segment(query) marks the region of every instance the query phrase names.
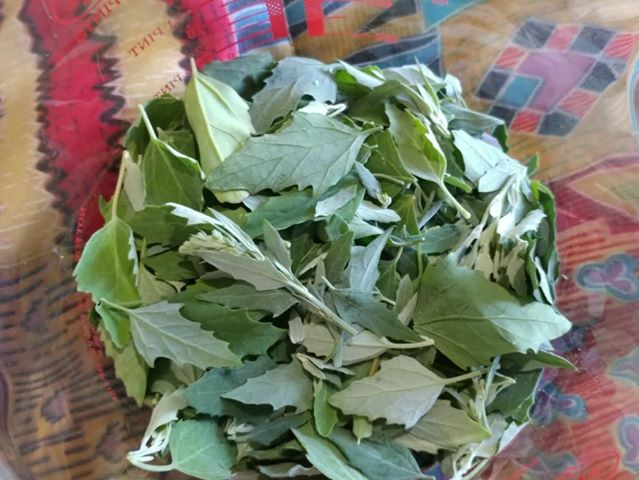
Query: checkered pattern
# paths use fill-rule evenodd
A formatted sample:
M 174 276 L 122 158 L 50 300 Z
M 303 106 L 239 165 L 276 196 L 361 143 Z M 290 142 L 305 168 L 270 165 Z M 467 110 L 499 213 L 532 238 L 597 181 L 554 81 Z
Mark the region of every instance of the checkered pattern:
M 490 103 L 490 113 L 504 119 L 513 132 L 555 136 L 568 136 L 593 106 L 604 91 L 620 77 L 639 41 L 639 34 L 620 32 L 612 29 L 590 25 L 556 24 L 535 18 L 531 18 L 525 21 L 485 75 L 475 92 L 476 96 Z

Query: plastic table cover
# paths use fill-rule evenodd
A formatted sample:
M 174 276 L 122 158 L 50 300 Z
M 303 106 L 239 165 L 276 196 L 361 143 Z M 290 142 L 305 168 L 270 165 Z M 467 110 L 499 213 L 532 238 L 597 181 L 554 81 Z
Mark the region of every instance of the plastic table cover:
M 509 125 L 513 155 L 519 159 L 539 151 L 542 159 L 541 177 L 548 181 L 557 198 L 563 278 L 559 286 L 559 307 L 576 323 L 572 332 L 556 343 L 556 348 L 579 366 L 578 372 L 547 372 L 534 409 L 534 424 L 494 461 L 483 477 L 497 480 L 538 479 L 632 480 L 639 477 L 639 284 L 639 150 L 635 133 L 639 127 L 639 5 L 636 0 L 199 0 L 0 0 L 0 381 L 0 479 L 138 479 L 145 475 L 127 466 L 124 454 L 140 439 L 148 412 L 140 412 L 125 398 L 86 318 L 87 298 L 75 293 L 71 272 L 80 245 L 99 224 L 95 199 L 113 188 L 123 132 L 134 117 L 137 104 L 156 94 L 181 92 L 188 74 L 187 58 L 194 56 L 200 66 L 214 59 L 229 59 L 256 49 L 268 49 L 277 57 L 295 54 L 330 61 L 339 57 L 358 64 L 399 65 L 419 59 L 438 73 L 451 72 L 461 79 L 469 105 L 504 118 Z

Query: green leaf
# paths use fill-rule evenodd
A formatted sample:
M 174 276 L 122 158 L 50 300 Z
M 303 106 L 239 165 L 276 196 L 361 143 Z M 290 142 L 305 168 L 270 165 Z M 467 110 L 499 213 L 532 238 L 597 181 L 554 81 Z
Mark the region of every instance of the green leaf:
M 382 295 L 389 299 L 394 300 L 396 295 L 400 278 L 397 272 L 397 265 L 399 258 L 397 255 L 394 259 L 385 261 L 380 261 L 378 269 L 380 273 L 376 286 Z
M 436 137 L 431 129 L 408 111 L 402 111 L 392 105 L 387 105 L 386 113 L 390 120 L 390 130 L 399 150 L 400 156 L 408 171 L 417 177 L 434 183 L 437 185 L 447 202 L 456 207 L 462 216 L 469 218 L 470 214 L 464 209 L 448 190 L 444 182 L 447 162 L 446 157 Z
M 495 398 L 490 404 L 487 410 L 489 414 L 497 411 L 512 419 L 518 424 L 523 424 L 530 421 L 530 411 L 533 405 L 535 398 L 535 394 L 542 374 L 542 370 L 536 370 L 527 372 L 521 372 L 514 377 L 516 383 L 501 390 Z
M 338 62 L 345 71 L 355 79 L 357 83 L 367 88 L 372 89 L 377 87 L 383 84 L 383 77 L 379 74 L 375 75 L 372 71 L 366 71 L 357 67 L 351 65 L 345 62 L 337 60 Z
M 284 461 L 290 459 L 290 458 L 299 456 L 299 453 L 304 451 L 302 447 L 297 440 L 294 439 L 290 441 L 265 450 L 250 450 L 243 454 L 242 458 L 249 457 L 260 462 Z
M 269 253 L 271 253 L 277 262 L 285 268 L 285 269 L 290 270 L 292 265 L 290 249 L 290 243 L 284 241 L 280 236 L 276 229 L 265 219 L 263 222 L 263 234 L 264 242 Z
M 287 406 L 295 407 L 297 412 L 302 412 L 310 409 L 313 397 L 312 383 L 304 373 L 298 361 L 294 360 L 290 364 L 280 365 L 258 377 L 250 379 L 243 385 L 223 395 L 222 397 L 238 401 L 242 403 L 255 405 L 268 404 L 277 409 Z
M 253 97 L 253 104 L 250 111 L 253 122 L 258 132 L 267 130 L 277 118 L 284 117 L 297 108 L 299 102 L 303 96 L 309 96 L 320 102 L 335 102 L 337 93 L 336 85 L 327 66 L 320 62 L 309 58 L 295 57 L 289 57 L 280 61 L 273 71 L 273 75 L 267 79 L 265 87 Z
M 142 263 L 154 270 L 157 278 L 167 281 L 180 281 L 191 280 L 197 278 L 198 274 L 192 262 L 175 250 L 166 250 L 161 253 L 143 258 Z
M 378 266 L 382 251 L 385 247 L 390 235 L 391 230 L 389 229 L 370 243 L 365 248 L 354 249 L 349 267 L 349 282 L 351 289 L 368 293 L 372 291 L 379 277 Z
M 275 317 L 280 316 L 291 307 L 297 303 L 297 300 L 285 290 L 258 291 L 252 286 L 248 284 L 238 282 L 226 287 L 209 292 L 203 293 L 197 296 L 198 299 L 223 305 L 233 308 L 244 308 L 249 310 L 269 312 Z
M 253 194 L 266 189 L 277 191 L 294 186 L 301 190 L 306 187 L 311 186 L 315 195 L 319 195 L 335 184 L 351 170 L 360 148 L 369 132 L 359 131 L 324 115 L 300 112 L 294 114 L 290 123 L 276 133 L 251 138 L 242 149 L 213 171 L 207 181 L 208 187 L 215 192 L 234 190 L 245 190 Z
M 185 317 L 200 324 L 204 330 L 210 331 L 219 339 L 229 343 L 228 348 L 240 358 L 249 355 L 262 355 L 284 334 L 284 330 L 278 328 L 267 322 L 256 321 L 255 314 L 251 314 L 245 310 L 233 310 L 217 304 L 205 302 L 190 302 L 185 304 L 181 311 Z
M 182 305 L 163 302 L 136 309 L 126 309 L 119 307 L 129 315 L 132 333 L 136 348 L 149 365 L 153 366 L 155 359 L 160 357 L 169 359 L 180 365 L 190 364 L 202 368 L 232 366 L 241 364 L 239 358 L 230 351 L 227 343 L 202 330 L 200 325 L 183 317 L 179 312 Z
M 468 444 L 480 442 L 491 437 L 491 432 L 485 429 L 481 424 L 470 418 L 464 410 L 454 408 L 448 400 L 438 400 L 427 414 L 420 419 L 409 431 L 394 441 L 413 450 L 436 454 L 439 449 L 452 450 Z
M 422 338 L 398 320 L 396 315 L 385 307 L 382 303 L 376 300 L 368 293 L 356 290 L 333 290 L 332 295 L 337 311 L 341 318 L 350 323 L 356 323 L 365 328 L 380 336 L 408 342 L 420 342 Z
M 351 465 L 358 469 L 371 480 L 412 480 L 429 478 L 422 474 L 416 460 L 407 448 L 388 442 L 382 442 L 370 440 L 363 440 L 359 442 L 348 432 L 342 429 L 336 429 L 330 437 L 331 441 L 336 444 L 349 461 Z
M 338 417 L 336 409 L 328 403 L 328 398 L 337 392 L 325 382 L 319 381 L 315 381 L 313 387 L 314 392 L 313 409 L 314 424 L 317 432 L 323 437 L 329 437 L 333 431 L 338 422 Z
M 341 352 L 343 365 L 349 365 L 374 358 L 378 356 L 386 350 L 392 348 L 385 343 L 369 331 L 364 330 L 352 337 L 342 345 Z M 320 356 L 326 357 L 332 354 L 335 348 L 336 343 L 328 328 L 323 325 L 315 324 L 304 325 L 304 338 L 301 343 L 305 346 L 308 351 Z
M 369 480 L 357 470 L 349 466 L 347 461 L 337 447 L 329 441 L 321 438 L 309 423 L 302 428 L 293 430 L 294 434 L 306 451 L 306 456 L 310 463 L 316 467 L 322 474 L 332 480 Z
M 513 161 L 501 150 L 476 137 L 470 135 L 463 130 L 454 130 L 453 132 L 455 146 L 462 155 L 464 163 L 464 172 L 467 178 L 476 184 L 487 172 L 497 167 L 501 162 L 508 163 Z
M 188 120 L 195 134 L 200 154 L 202 169 L 207 175 L 234 153 L 240 149 L 253 132 L 246 102 L 229 86 L 219 81 L 205 76 L 197 71 L 194 62 L 192 62 L 192 77 L 184 92 L 184 103 Z
M 336 213 L 341 208 L 350 202 L 357 194 L 357 185 L 349 185 L 337 191 L 335 194 L 317 202 L 315 209 L 315 217 L 328 217 Z
M 428 255 L 435 254 L 439 254 L 450 250 L 459 244 L 462 239 L 468 234 L 468 228 L 458 224 L 444 224 L 446 225 L 432 227 L 423 231 L 421 235 L 422 240 L 421 245 L 421 252 Z
M 419 234 L 419 226 L 417 216 L 417 201 L 415 196 L 410 194 L 401 194 L 396 196 L 392 204 L 392 207 L 400 217 L 400 225 L 405 226 L 408 233 L 414 235 Z
M 380 370 L 373 376 L 352 382 L 349 386 L 331 397 L 330 403 L 338 408 L 345 414 L 364 416 L 372 420 L 384 418 L 390 423 L 401 424 L 409 428 L 416 424 L 419 419 L 432 407 L 444 387 L 450 380 L 441 378 L 423 366 L 411 357 L 401 355 L 386 361 L 382 361 Z
M 256 426 L 241 439 L 246 440 L 264 447 L 268 447 L 281 440 L 285 435 L 290 434 L 291 430 L 304 424 L 310 420 L 311 416 L 309 412 L 305 412 L 301 414 L 285 415 L 281 417 L 273 419 Z
M 120 310 L 109 308 L 105 303 L 98 303 L 95 307 L 96 312 L 97 312 L 102 320 L 102 326 L 104 330 L 108 335 L 114 346 L 120 349 L 124 348 L 131 340 L 131 332 L 130 323 L 128 315 Z
M 147 305 L 160 302 L 170 297 L 177 292 L 175 288 L 166 282 L 156 279 L 154 275 L 142 264 L 140 268 L 138 287 L 142 304 Z
M 261 234 L 264 220 L 268 220 L 276 229 L 281 230 L 286 229 L 290 227 L 313 219 L 314 213 L 314 209 L 317 199 L 313 197 L 312 193 L 310 189 L 283 192 L 273 197 L 269 197 L 254 210 L 246 215 L 242 227 L 250 236 L 255 237 Z
M 139 164 L 133 162 L 129 153 L 125 151 L 122 156 L 122 163 L 120 168 L 124 168 L 124 179 L 122 187 L 122 191 L 134 211 L 138 211 L 144 208 L 145 202 L 145 192 L 142 172 Z
M 142 210 L 135 212 L 130 221 L 131 228 L 136 235 L 139 235 L 146 239 L 148 244 L 153 244 L 178 245 L 187 240 L 190 236 L 195 234 L 201 230 L 210 231 L 212 227 L 209 223 L 203 221 L 197 222 L 190 221 L 186 218 L 175 214 L 173 206 L 165 205 L 163 206 L 148 206 Z
M 186 124 L 186 118 L 184 104 L 182 100 L 170 95 L 164 95 L 158 98 L 155 98 L 145 103 L 143 107 L 152 125 L 159 130 L 174 130 L 183 128 Z M 125 135 L 124 144 L 134 162 L 138 162 L 138 157 L 144 153 L 151 138 L 148 130 L 142 119 L 139 115 Z
M 239 95 L 248 100 L 261 88 L 265 79 L 273 67 L 275 63 L 270 53 L 256 53 L 238 57 L 228 61 L 214 61 L 206 65 L 203 69 L 203 73 L 210 77 L 218 80 L 232 87 Z
M 381 185 L 377 179 L 370 170 L 363 165 L 359 160 L 355 164 L 355 171 L 356 171 L 361 184 L 365 187 L 367 195 L 378 202 L 383 206 L 387 206 L 392 199 L 382 191 Z
M 566 368 L 572 370 L 576 370 L 576 366 L 566 359 L 552 352 L 541 350 L 537 352 L 528 352 L 525 354 L 515 353 L 502 356 L 500 363 L 502 367 L 502 371 L 518 371 L 520 370 L 525 372 L 538 369 L 547 368 Z
M 171 454 L 171 466 L 181 472 L 203 480 L 225 480 L 232 475 L 231 468 L 234 463 L 236 452 L 234 447 L 226 441 L 222 431 L 213 420 L 198 419 L 196 420 L 183 420 L 175 423 L 172 427 L 169 442 L 169 447 Z
M 103 323 L 99 328 L 101 339 L 105 348 L 105 354 L 114 360 L 115 375 L 121 380 L 129 397 L 133 398 L 138 406 L 142 406 L 146 395 L 147 383 L 147 367 L 143 359 L 139 356 L 131 342 L 119 348 L 111 341 L 110 336 L 107 334 Z
M 190 129 L 172 130 L 168 131 L 160 129 L 159 128 L 158 139 L 182 154 L 190 158 L 198 158 L 195 138 L 193 133 Z
M 498 118 L 481 112 L 470 110 L 454 103 L 446 103 L 442 105 L 442 110 L 449 115 L 453 116 L 449 123 L 449 127 L 454 134 L 456 130 L 460 131 L 464 130 L 472 135 L 480 135 L 488 130 L 505 125 L 504 120 Z
M 351 256 L 351 251 L 353 244 L 353 233 L 349 231 L 339 237 L 331 243 L 324 261 L 327 279 L 331 282 L 336 283 L 340 282 L 344 273 L 344 270 Z
M 373 433 L 373 424 L 368 418 L 360 416 L 354 416 L 353 419 L 352 431 L 357 441 L 358 445 L 360 444 L 362 440 L 372 437 Z
M 401 220 L 401 217 L 392 209 L 380 207 L 364 199 L 359 206 L 355 214 L 362 220 L 381 223 L 395 223 Z
M 383 130 L 385 131 L 375 133 L 369 137 L 368 144 L 373 145 L 377 145 L 366 165 L 373 173 L 385 175 L 397 180 L 402 183 L 408 183 L 414 180 L 413 176 L 409 173 L 400 156 L 390 130 Z
M 94 233 L 85 246 L 81 257 L 74 271 L 78 290 L 92 295 L 92 299 L 96 303 L 102 299 L 117 303 L 132 303 L 140 301 L 137 289 L 138 261 L 131 228 L 123 221 L 115 216 L 100 229 Z
M 257 247 L 253 246 L 255 250 L 250 252 L 244 250 L 238 245 L 230 245 L 229 242 L 217 235 L 196 235 L 180 246 L 180 253 L 196 256 L 236 279 L 251 283 L 258 291 L 271 290 L 286 287 L 290 282 L 289 276 L 276 267 L 271 261 L 258 252 Z
M 236 368 L 216 368 L 208 371 L 197 381 L 186 388 L 183 395 L 188 404 L 194 408 L 200 413 L 216 416 L 228 415 L 232 411 L 228 401 L 224 400 L 222 396 L 245 383 L 248 379 L 262 375 L 268 370 L 275 367 L 275 363 L 267 356 L 260 356 L 256 360 L 248 361 Z
M 421 280 L 418 303 L 414 318 L 414 331 L 433 338 L 437 348 L 460 367 L 489 364 L 493 356 L 518 351 L 524 353 L 529 349 L 536 351 L 543 345 L 567 332 L 570 328 L 570 322 L 550 306 L 537 302 L 523 303 L 502 287 L 485 279 L 482 273 L 457 265 L 452 257 L 447 257 L 427 267 Z

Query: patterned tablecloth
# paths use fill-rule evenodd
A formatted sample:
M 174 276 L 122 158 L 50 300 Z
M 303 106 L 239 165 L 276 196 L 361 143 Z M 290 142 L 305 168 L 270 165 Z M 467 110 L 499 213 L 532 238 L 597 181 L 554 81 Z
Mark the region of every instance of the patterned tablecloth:
M 340 57 L 355 63 L 404 64 L 419 58 L 437 72 L 451 72 L 461 78 L 469 105 L 505 118 L 511 131 L 512 153 L 520 159 L 539 151 L 542 159 L 541 174 L 557 196 L 563 278 L 559 286 L 559 306 L 576 325 L 555 347 L 579 366 L 578 372 L 548 372 L 534 410 L 534 426 L 525 431 L 494 463 L 484 477 L 497 480 L 536 479 L 632 480 L 639 477 L 639 284 L 639 152 L 636 135 L 639 125 L 639 3 L 635 0 L 180 0 L 0 0 L 0 389 L 0 479 L 141 478 L 127 467 L 124 455 L 144 431 L 144 415 L 123 397 L 110 366 L 101 357 L 101 346 L 86 322 L 87 300 L 75 293 L 71 274 L 76 248 L 97 226 L 96 197 L 113 189 L 122 135 L 135 114 L 136 105 L 151 96 L 183 90 L 188 57 L 195 56 L 199 65 L 265 48 L 278 57 L 294 54 L 329 60 Z

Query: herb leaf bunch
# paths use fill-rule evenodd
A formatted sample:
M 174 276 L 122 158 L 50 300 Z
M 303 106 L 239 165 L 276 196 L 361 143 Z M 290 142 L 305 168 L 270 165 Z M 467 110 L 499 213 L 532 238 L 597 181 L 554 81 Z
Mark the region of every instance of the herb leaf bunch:
M 132 464 L 152 472 L 177 470 L 198 479 L 221 480 L 243 471 L 265 478 L 324 476 L 333 480 L 425 479 L 424 469 L 437 462 L 453 480 L 471 478 L 529 422 L 529 411 L 543 367 L 572 368 L 571 364 L 552 352 L 551 342 L 571 327 L 554 305 L 559 266 L 555 242 L 555 203 L 550 189 L 532 178 L 537 159 L 523 165 L 509 156 L 503 121 L 466 108 L 455 77 L 440 78 L 421 64 L 382 69 L 292 57 L 276 62 L 266 54 L 224 63 L 214 62 L 199 73 L 195 67 L 183 98 L 164 96 L 147 102 L 128 132 L 115 194 L 100 206 L 106 223 L 87 243 L 75 271 L 79 291 L 90 293 L 95 308 L 92 317 L 127 394 L 138 403 L 154 409 L 140 448 L 127 456 Z

